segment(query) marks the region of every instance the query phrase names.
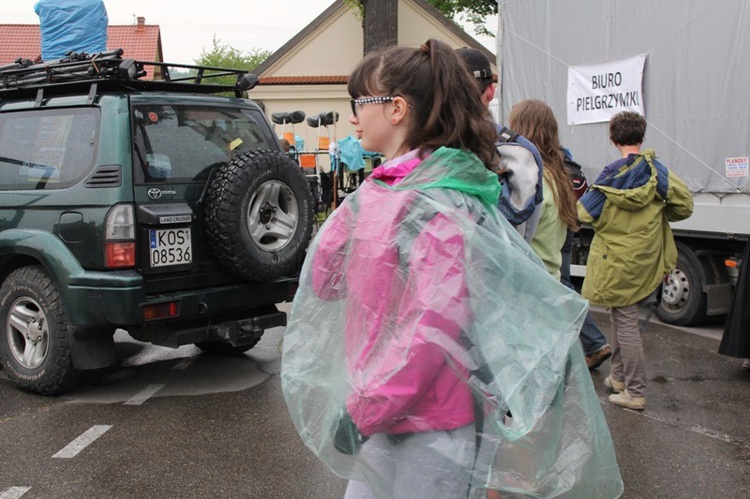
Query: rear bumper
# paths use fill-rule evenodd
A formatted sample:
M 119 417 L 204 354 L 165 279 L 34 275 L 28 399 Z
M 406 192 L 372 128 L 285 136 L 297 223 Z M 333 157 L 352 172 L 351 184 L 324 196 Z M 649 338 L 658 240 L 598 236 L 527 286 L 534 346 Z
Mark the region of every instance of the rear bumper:
M 129 331 L 130 335 L 139 340 L 174 348 L 187 344 L 191 344 L 208 341 L 216 341 L 225 342 L 233 346 L 241 346 L 256 343 L 267 328 L 286 326 L 286 313 L 277 310 L 275 306 L 270 306 L 250 311 L 249 316 L 242 318 L 220 318 L 215 321 L 186 324 L 159 324 L 148 325 L 145 329 L 133 330 Z
M 143 306 L 171 301 L 177 303 L 178 317 L 156 320 L 152 324 L 189 324 L 197 322 L 208 322 L 221 318 L 231 317 L 237 320 L 254 316 L 256 310 L 262 307 L 291 300 L 297 285 L 296 279 L 286 278 L 264 283 L 252 283 L 248 282 L 150 295 L 145 295 L 143 279 L 137 272 L 132 271 L 112 272 L 87 272 L 69 281 L 68 289 L 63 292 L 71 326 L 78 328 L 92 328 L 100 326 L 121 327 L 125 329 L 150 327 L 151 323 L 146 323 L 143 318 Z

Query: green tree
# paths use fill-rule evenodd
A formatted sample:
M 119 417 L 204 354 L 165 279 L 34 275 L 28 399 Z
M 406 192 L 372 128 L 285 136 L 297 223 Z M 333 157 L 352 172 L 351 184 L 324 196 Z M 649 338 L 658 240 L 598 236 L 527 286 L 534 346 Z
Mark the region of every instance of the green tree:
M 498 13 L 498 4 L 497 0 L 427 0 L 434 6 L 449 18 L 455 21 L 458 18 L 464 18 L 466 22 L 474 26 L 475 35 L 493 35 L 485 26 L 484 22 L 487 16 Z
M 259 49 L 255 49 L 245 52 L 225 44 L 222 44 L 220 40 L 214 35 L 212 42 L 212 49 L 208 52 L 204 49 L 199 58 L 194 61 L 196 65 L 233 69 L 242 69 L 251 72 L 271 55 L 270 51 Z M 234 76 L 216 78 L 215 84 L 233 84 L 236 79 Z
M 497 0 L 426 0 L 447 17 L 454 21 L 463 19 L 469 24 L 473 25 L 475 34 L 480 35 L 493 35 L 484 25 L 484 22 L 487 16 L 497 13 L 498 8 L 498 4 Z M 349 7 L 358 12 L 361 19 L 365 17 L 365 4 L 367 0 L 345 0 Z

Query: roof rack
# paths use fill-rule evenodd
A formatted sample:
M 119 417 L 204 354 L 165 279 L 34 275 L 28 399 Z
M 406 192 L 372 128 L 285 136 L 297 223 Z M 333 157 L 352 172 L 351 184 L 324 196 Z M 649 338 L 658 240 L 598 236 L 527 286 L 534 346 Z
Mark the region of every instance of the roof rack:
M 0 97 L 11 92 L 33 92 L 43 89 L 67 90 L 86 84 L 103 83 L 130 88 L 166 90 L 188 92 L 211 93 L 234 91 L 236 97 L 241 97 L 243 92 L 252 88 L 259 82 L 257 76 L 238 69 L 136 60 L 122 57 L 124 52 L 122 48 L 112 51 L 93 54 L 69 52 L 66 57 L 58 60 L 35 64 L 31 60 L 19 58 L 13 63 L 0 66 Z M 195 72 L 189 76 L 172 78 L 170 72 L 175 69 L 181 69 Z M 219 82 L 218 77 L 236 76 L 235 82 L 231 85 Z M 142 80 L 148 73 L 147 68 L 151 68 L 152 74 L 161 76 L 161 80 Z

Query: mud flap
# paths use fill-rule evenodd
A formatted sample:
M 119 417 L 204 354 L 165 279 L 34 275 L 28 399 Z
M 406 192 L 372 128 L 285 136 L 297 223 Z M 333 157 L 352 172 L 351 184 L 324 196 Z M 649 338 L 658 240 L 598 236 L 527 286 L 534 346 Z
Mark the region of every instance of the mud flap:
M 70 336 L 72 357 L 74 368 L 79 371 L 96 369 L 114 366 L 116 363 L 116 352 L 113 335 L 109 334 L 100 334 L 93 338 L 88 338 L 79 332 L 71 332 Z

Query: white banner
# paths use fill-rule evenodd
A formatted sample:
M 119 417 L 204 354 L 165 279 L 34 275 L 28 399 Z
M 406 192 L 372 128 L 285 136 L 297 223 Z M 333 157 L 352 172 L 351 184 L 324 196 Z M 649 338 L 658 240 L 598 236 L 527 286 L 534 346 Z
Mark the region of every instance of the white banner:
M 629 58 L 600 64 L 584 66 L 570 66 L 568 73 L 567 120 L 569 125 L 574 125 L 599 122 L 607 122 L 614 115 L 623 111 L 633 111 L 643 115 L 643 75 L 646 53 Z

